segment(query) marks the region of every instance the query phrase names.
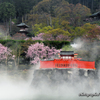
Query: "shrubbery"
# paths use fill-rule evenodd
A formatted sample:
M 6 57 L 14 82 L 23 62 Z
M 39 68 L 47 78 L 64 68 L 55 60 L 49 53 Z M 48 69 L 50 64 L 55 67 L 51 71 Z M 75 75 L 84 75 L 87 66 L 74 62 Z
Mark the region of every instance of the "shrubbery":
M 27 40 L 0 40 L 0 44 L 1 43 L 3 47 L 7 47 L 11 49 L 12 52 L 11 53 L 10 51 L 11 55 L 15 55 L 14 62 L 19 65 L 22 64 L 29 64 L 30 58 L 31 58 L 32 63 L 36 62 L 40 59 L 46 58 L 46 59 L 51 56 L 58 52 L 58 49 L 61 49 L 64 45 L 68 45 L 71 43 L 67 41 L 46 41 L 36 40 L 34 41 L 30 39 L 29 40 L 25 41 Z M 39 48 L 38 47 L 42 49 L 40 51 L 37 49 L 37 51 L 33 53 L 37 54 L 33 57 L 32 55 L 29 55 L 29 53 L 26 54 L 26 51 L 30 50 L 30 47 L 33 51 L 30 51 L 30 53 L 31 53 L 35 50 L 33 49 Z M 43 55 L 41 55 L 41 53 L 42 52 Z M 40 55 L 36 55 L 39 54 L 40 54 Z M 28 55 L 27 57 L 25 56 Z
M 70 42 L 68 41 L 51 41 L 45 40 L 47 41 L 35 40 L 30 39 L 28 40 L 0 40 L 0 43 L 5 46 L 10 47 L 14 45 L 16 44 L 14 43 L 16 43 L 22 47 L 23 50 L 23 46 L 24 48 L 26 44 L 28 46 L 37 42 L 41 43 L 45 43 L 43 44 L 50 47 L 55 47 L 56 49 L 60 49 L 65 45 L 70 45 Z

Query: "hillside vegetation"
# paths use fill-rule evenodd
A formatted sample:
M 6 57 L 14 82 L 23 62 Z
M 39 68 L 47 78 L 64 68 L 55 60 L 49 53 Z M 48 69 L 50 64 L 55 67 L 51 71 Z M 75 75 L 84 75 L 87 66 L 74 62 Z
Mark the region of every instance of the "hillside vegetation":
M 30 26 L 29 30 L 30 32 L 28 35 L 29 37 L 38 36 L 38 34 L 42 33 L 46 33 L 42 36 L 43 40 L 45 40 L 50 37 L 51 37 L 51 40 L 64 40 L 71 41 L 75 38 L 79 37 L 90 38 L 92 37 L 93 39 L 92 40 L 100 38 L 98 37 L 99 33 L 99 22 L 93 23 L 94 24 L 84 22 L 83 20 L 87 18 L 86 17 L 90 15 L 94 12 L 99 11 L 99 1 L 97 0 L 88 0 L 86 3 L 86 0 L 46 0 L 6 0 L 0 0 L 0 19 L 1 23 L 5 23 L 6 27 L 12 37 L 18 30 L 19 29 L 15 26 L 18 24 L 22 22 L 24 22 Z M 59 37 L 62 37 L 62 39 L 59 39 Z M 93 33 L 95 34 L 92 34 Z M 64 38 L 65 37 L 67 38 Z

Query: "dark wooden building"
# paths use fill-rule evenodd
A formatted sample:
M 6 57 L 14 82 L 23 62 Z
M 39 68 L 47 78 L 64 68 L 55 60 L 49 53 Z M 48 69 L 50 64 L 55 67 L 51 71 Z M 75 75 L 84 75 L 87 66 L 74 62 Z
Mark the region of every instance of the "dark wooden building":
M 91 18 L 100 19 L 100 11 L 98 12 L 97 12 L 89 16 L 89 18 Z
M 15 34 L 13 35 L 13 39 L 19 40 L 23 39 L 22 40 L 27 38 L 28 37 L 27 34 L 29 33 L 28 30 L 29 26 L 24 23 L 21 23 L 16 26 L 19 27 L 19 31 Z
M 100 11 L 98 12 L 97 12 L 93 14 L 89 15 L 91 16 L 86 16 L 83 21 L 90 22 L 100 20 Z

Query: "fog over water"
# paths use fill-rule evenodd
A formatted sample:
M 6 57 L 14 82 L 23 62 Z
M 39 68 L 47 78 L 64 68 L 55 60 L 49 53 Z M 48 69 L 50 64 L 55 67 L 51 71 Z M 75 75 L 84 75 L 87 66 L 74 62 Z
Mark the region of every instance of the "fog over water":
M 36 87 L 33 85 L 32 87 L 31 84 L 33 78 L 34 68 L 38 68 L 39 67 L 39 63 L 38 65 L 34 67 L 34 66 L 29 70 L 27 75 L 28 75 L 26 79 L 23 79 L 23 76 L 21 76 L 17 74 L 17 76 L 9 75 L 8 72 L 4 72 L 0 71 L 0 100 L 100 100 L 100 81 L 99 76 L 98 79 L 92 80 L 90 79 L 92 78 L 81 78 L 77 77 L 78 81 L 77 80 L 73 78 L 75 73 L 75 71 L 73 75 L 72 76 L 72 81 L 68 82 L 68 83 L 56 84 L 55 87 L 49 87 L 47 83 L 43 82 L 42 82 L 41 86 L 37 87 Z M 95 51 L 95 55 L 96 53 L 98 51 Z M 77 47 L 78 45 L 76 41 Z M 100 76 L 99 74 L 98 72 L 98 77 L 99 75 Z M 86 49 L 85 47 L 84 49 Z M 83 46 L 83 43 L 82 44 Z M 60 77 L 59 78 L 60 80 Z

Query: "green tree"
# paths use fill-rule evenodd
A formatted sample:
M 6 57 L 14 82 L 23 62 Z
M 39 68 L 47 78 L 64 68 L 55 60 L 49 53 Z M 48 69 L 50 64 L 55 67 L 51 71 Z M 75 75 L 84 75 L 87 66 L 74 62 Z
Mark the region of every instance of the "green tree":
M 9 19 L 15 17 L 15 6 L 13 4 L 6 2 L 2 3 L 0 5 L 0 16 L 1 20 L 5 21 L 9 21 Z
M 56 40 L 56 38 L 61 35 L 62 35 L 68 38 L 70 36 L 70 33 L 68 31 L 66 31 L 60 28 L 53 29 L 48 31 L 44 36 L 44 39 L 46 39 L 46 38 L 51 38 L 52 37 L 54 40 Z M 50 36 L 52 36 L 50 37 Z
M 97 26 L 94 24 L 87 23 L 82 26 L 85 30 L 86 32 L 84 33 L 88 34 L 86 33 L 88 32 Z
M 70 4 L 65 0 L 44 0 L 40 2 L 35 6 L 34 6 L 29 15 L 27 23 L 29 21 L 33 21 L 31 22 L 33 25 L 37 23 L 35 22 L 40 23 L 44 23 L 51 26 L 54 26 L 54 28 L 61 28 L 61 25 L 62 21 L 67 21 L 71 24 L 69 25 L 74 25 L 76 28 L 76 26 L 80 26 L 84 23 L 83 22 L 82 18 L 91 14 L 90 9 L 87 7 L 83 5 L 78 3 L 79 4 L 73 5 L 75 4 Z M 37 14 L 38 16 L 35 15 Z
M 40 24 L 36 24 L 33 26 L 32 27 L 32 34 L 36 35 L 35 36 L 40 33 L 47 33 L 48 31 L 53 29 L 53 27 L 49 26 L 44 26 L 41 22 Z
M 5 22 L 6 22 L 6 25 L 8 31 L 9 31 L 8 29 L 10 29 L 10 31 L 11 31 L 11 20 L 14 16 L 15 18 L 15 6 L 13 4 L 6 2 L 2 3 L 0 5 L 0 19 Z M 10 20 L 10 28 L 9 27 L 9 23 L 8 23 Z
M 34 33 L 35 37 L 38 33 L 39 35 L 39 30 L 43 27 L 41 22 L 40 24 L 36 24 L 33 26 L 32 27 L 32 32 L 31 32 L 33 36 Z
M 85 33 L 85 29 L 81 27 L 76 27 L 74 31 L 74 35 L 77 37 L 82 37 Z
M 1 3 L 7 2 L 13 4 L 15 6 L 16 14 L 16 18 L 20 21 L 21 18 L 22 20 L 22 16 L 26 16 L 27 12 L 28 14 L 29 12 L 32 8 L 32 7 L 38 3 L 38 2 L 42 0 L 0 0 L 0 4 Z

